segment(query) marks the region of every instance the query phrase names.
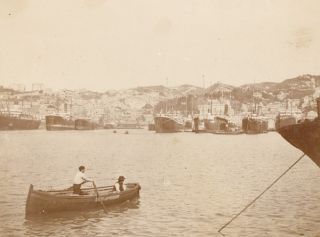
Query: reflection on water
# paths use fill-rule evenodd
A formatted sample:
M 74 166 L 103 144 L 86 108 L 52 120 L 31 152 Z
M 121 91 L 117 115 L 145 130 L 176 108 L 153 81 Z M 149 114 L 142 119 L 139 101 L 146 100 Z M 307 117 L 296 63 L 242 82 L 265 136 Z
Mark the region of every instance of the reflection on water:
M 93 218 L 97 218 L 102 216 L 100 215 L 108 215 L 109 217 L 118 216 L 118 215 L 126 212 L 130 209 L 138 209 L 140 201 L 139 202 L 139 197 L 129 200 L 120 204 L 118 204 L 110 206 L 105 206 L 105 208 L 101 207 L 100 207 L 93 209 L 77 211 L 70 211 L 51 213 L 46 213 L 38 215 L 29 215 L 24 218 L 26 218 L 26 222 L 24 223 L 28 223 L 28 221 L 33 222 L 54 222 L 59 220 L 61 221 L 66 220 L 68 221 L 72 219 L 76 219 L 80 216 L 84 216 L 89 217 L 86 219 Z
M 0 188 L 2 195 L 0 195 L 0 232 L 1 236 L 177 236 L 220 236 L 216 231 L 252 200 L 302 154 L 289 145 L 276 133 L 253 135 L 224 136 L 209 134 L 180 133 L 174 134 L 156 134 L 143 130 L 133 130 L 127 135 L 104 130 L 90 131 L 72 131 L 50 132 L 49 131 L 0 132 L 1 149 L 0 154 Z M 251 207 L 223 231 L 229 236 L 315 236 L 320 233 L 320 213 L 319 209 L 320 191 L 320 181 L 319 168 L 306 158 L 299 162 L 296 166 Z M 24 214 L 29 184 L 34 184 L 36 190 L 49 188 L 62 189 L 70 186 L 78 166 L 84 164 L 87 168 L 87 175 L 96 181 L 97 186 L 111 185 L 120 174 L 126 176 L 128 182 L 139 182 L 142 188 L 139 200 L 110 208 L 105 212 L 101 209 L 84 212 L 71 212 L 46 215 L 26 220 Z
M 53 213 L 42 215 L 28 216 L 23 224 L 26 234 L 32 236 L 36 235 L 40 233 L 48 233 L 48 235 L 51 235 L 57 231 L 58 232 L 61 230 L 56 230 L 56 223 L 59 223 L 59 225 L 70 225 L 70 229 L 75 233 L 77 230 L 81 230 L 84 226 L 88 227 L 93 226 L 97 226 L 101 222 L 107 218 L 121 218 L 121 215 L 125 215 L 131 209 L 139 209 L 139 200 L 140 199 L 136 198 L 118 205 L 108 206 L 104 209 L 98 208 L 94 210 L 80 211 L 69 211 L 65 212 Z M 98 232 L 94 234 L 99 234 Z

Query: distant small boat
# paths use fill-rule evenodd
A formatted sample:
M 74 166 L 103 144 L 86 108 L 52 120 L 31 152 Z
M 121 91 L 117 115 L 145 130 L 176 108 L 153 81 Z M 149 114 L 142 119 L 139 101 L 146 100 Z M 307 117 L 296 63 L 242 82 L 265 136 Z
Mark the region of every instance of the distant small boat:
M 97 196 L 94 188 L 81 189 L 88 194 L 84 195 L 73 194 L 73 191 L 68 189 L 66 190 L 54 190 L 50 191 L 36 190 L 33 189 L 33 185 L 30 185 L 26 205 L 26 216 L 31 215 L 43 214 L 56 212 L 85 210 L 89 209 L 102 207 L 101 201 L 105 205 L 103 206 L 108 206 L 121 203 L 132 199 L 138 197 L 141 188 L 138 183 L 128 183 L 126 191 L 120 192 L 113 192 L 113 186 L 98 187 L 97 190 L 100 196 Z

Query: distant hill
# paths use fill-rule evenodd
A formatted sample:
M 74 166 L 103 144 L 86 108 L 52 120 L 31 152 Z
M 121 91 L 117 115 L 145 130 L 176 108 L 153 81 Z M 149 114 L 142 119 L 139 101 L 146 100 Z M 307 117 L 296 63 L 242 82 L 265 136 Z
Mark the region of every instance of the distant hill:
M 279 83 L 273 82 L 260 82 L 262 83 L 249 84 L 245 84 L 239 87 L 245 90 L 268 90 L 278 84 Z
M 200 87 L 195 86 L 186 84 L 184 84 L 182 85 L 177 87 L 171 88 L 174 90 L 178 93 L 184 95 L 184 96 L 186 95 L 190 95 L 190 94 L 194 95 L 198 95 L 203 93 L 204 89 Z
M 212 85 L 205 89 L 205 93 L 208 94 L 215 94 L 223 92 L 229 93 L 232 92 L 232 91 L 235 87 L 231 85 L 226 84 L 218 82 L 219 83 L 216 83 Z
M 283 90 L 292 89 L 311 89 L 314 87 L 319 87 L 320 85 L 320 76 L 310 75 L 306 74 L 308 75 L 304 75 L 296 77 L 291 79 L 287 79 L 280 83 L 277 83 L 274 87 L 274 89 L 285 89 Z
M 189 94 L 198 94 L 203 92 L 203 89 L 199 87 L 191 85 L 185 84 L 180 86 L 174 87 L 167 87 L 160 85 L 155 86 L 139 87 L 131 89 L 131 90 L 135 90 L 140 93 L 150 93 L 155 92 L 160 94 L 161 95 L 183 96 Z
M 123 111 L 147 109 L 146 105 L 153 107 L 155 112 L 164 111 L 167 109 L 185 111 L 197 110 L 197 105 L 209 99 L 222 98 L 231 98 L 234 103 L 252 103 L 254 97 L 256 102 L 261 102 L 265 104 L 276 101 L 282 101 L 288 98 L 293 99 L 298 99 L 302 101 L 305 96 L 318 96 L 320 92 L 320 76 L 307 74 L 284 80 L 280 83 L 274 82 L 266 82 L 247 84 L 242 85 L 237 87 L 219 82 L 209 86 L 205 89 L 197 86 L 186 84 L 174 87 L 168 87 L 161 85 L 139 87 L 122 90 L 109 90 L 103 93 L 86 90 L 77 91 L 72 93 L 79 95 L 84 101 L 92 101 L 89 103 L 98 103 L 103 106 L 108 108 L 116 107 Z M 20 92 L 0 86 L 0 93 L 15 95 Z M 60 95 L 63 100 L 66 97 L 61 89 Z M 58 92 L 54 95 L 58 97 Z
M 284 80 L 284 81 L 279 83 L 273 82 L 265 82 L 253 84 L 246 84 L 234 89 L 232 93 L 235 97 L 237 99 L 243 102 L 248 101 L 249 97 L 251 100 L 254 92 L 262 94 L 261 100 L 272 101 L 282 100 L 287 98 L 292 99 L 303 99 L 303 97 L 312 95 L 315 91 L 315 88 L 320 86 L 320 76 L 311 75 L 307 74 L 308 75 L 303 75 L 293 78 Z

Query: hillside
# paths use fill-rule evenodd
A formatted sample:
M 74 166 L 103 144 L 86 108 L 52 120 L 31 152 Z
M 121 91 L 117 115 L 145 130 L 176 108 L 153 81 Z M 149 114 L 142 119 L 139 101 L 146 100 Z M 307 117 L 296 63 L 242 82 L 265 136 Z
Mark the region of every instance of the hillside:
M 287 79 L 279 83 L 273 82 L 266 82 L 242 85 L 238 87 L 218 82 L 204 89 L 200 87 L 186 84 L 174 87 L 167 87 L 160 85 L 133 88 L 121 90 L 109 90 L 103 93 L 86 90 L 73 91 L 65 90 L 49 93 L 37 93 L 37 91 L 27 92 L 19 92 L 0 86 L 0 98 L 8 100 L 8 95 L 12 101 L 16 104 L 21 100 L 41 103 L 45 102 L 46 106 L 59 104 L 70 103 L 71 97 L 74 106 L 83 106 L 87 107 L 87 111 L 93 111 L 98 108 L 101 111 L 120 111 L 125 114 L 129 111 L 140 111 L 146 108 L 146 106 L 154 108 L 154 112 L 173 110 L 178 111 L 197 111 L 197 105 L 207 103 L 207 99 L 217 99 L 222 98 L 227 99 L 231 99 L 232 103 L 243 104 L 250 104 L 253 100 L 265 104 L 284 101 L 287 99 L 296 99 L 301 105 L 306 95 L 311 99 L 320 96 L 320 76 L 310 75 L 302 75 L 294 78 Z

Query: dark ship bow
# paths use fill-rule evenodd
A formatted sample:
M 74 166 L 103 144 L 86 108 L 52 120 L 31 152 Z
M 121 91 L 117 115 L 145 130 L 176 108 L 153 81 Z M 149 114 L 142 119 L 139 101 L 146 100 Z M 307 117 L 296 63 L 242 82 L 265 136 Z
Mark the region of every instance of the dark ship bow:
M 278 129 L 278 131 L 284 139 L 294 146 L 299 149 L 307 155 L 320 167 L 320 98 L 318 98 L 317 103 L 318 117 L 311 121 L 307 120 L 303 122 L 282 127 Z

